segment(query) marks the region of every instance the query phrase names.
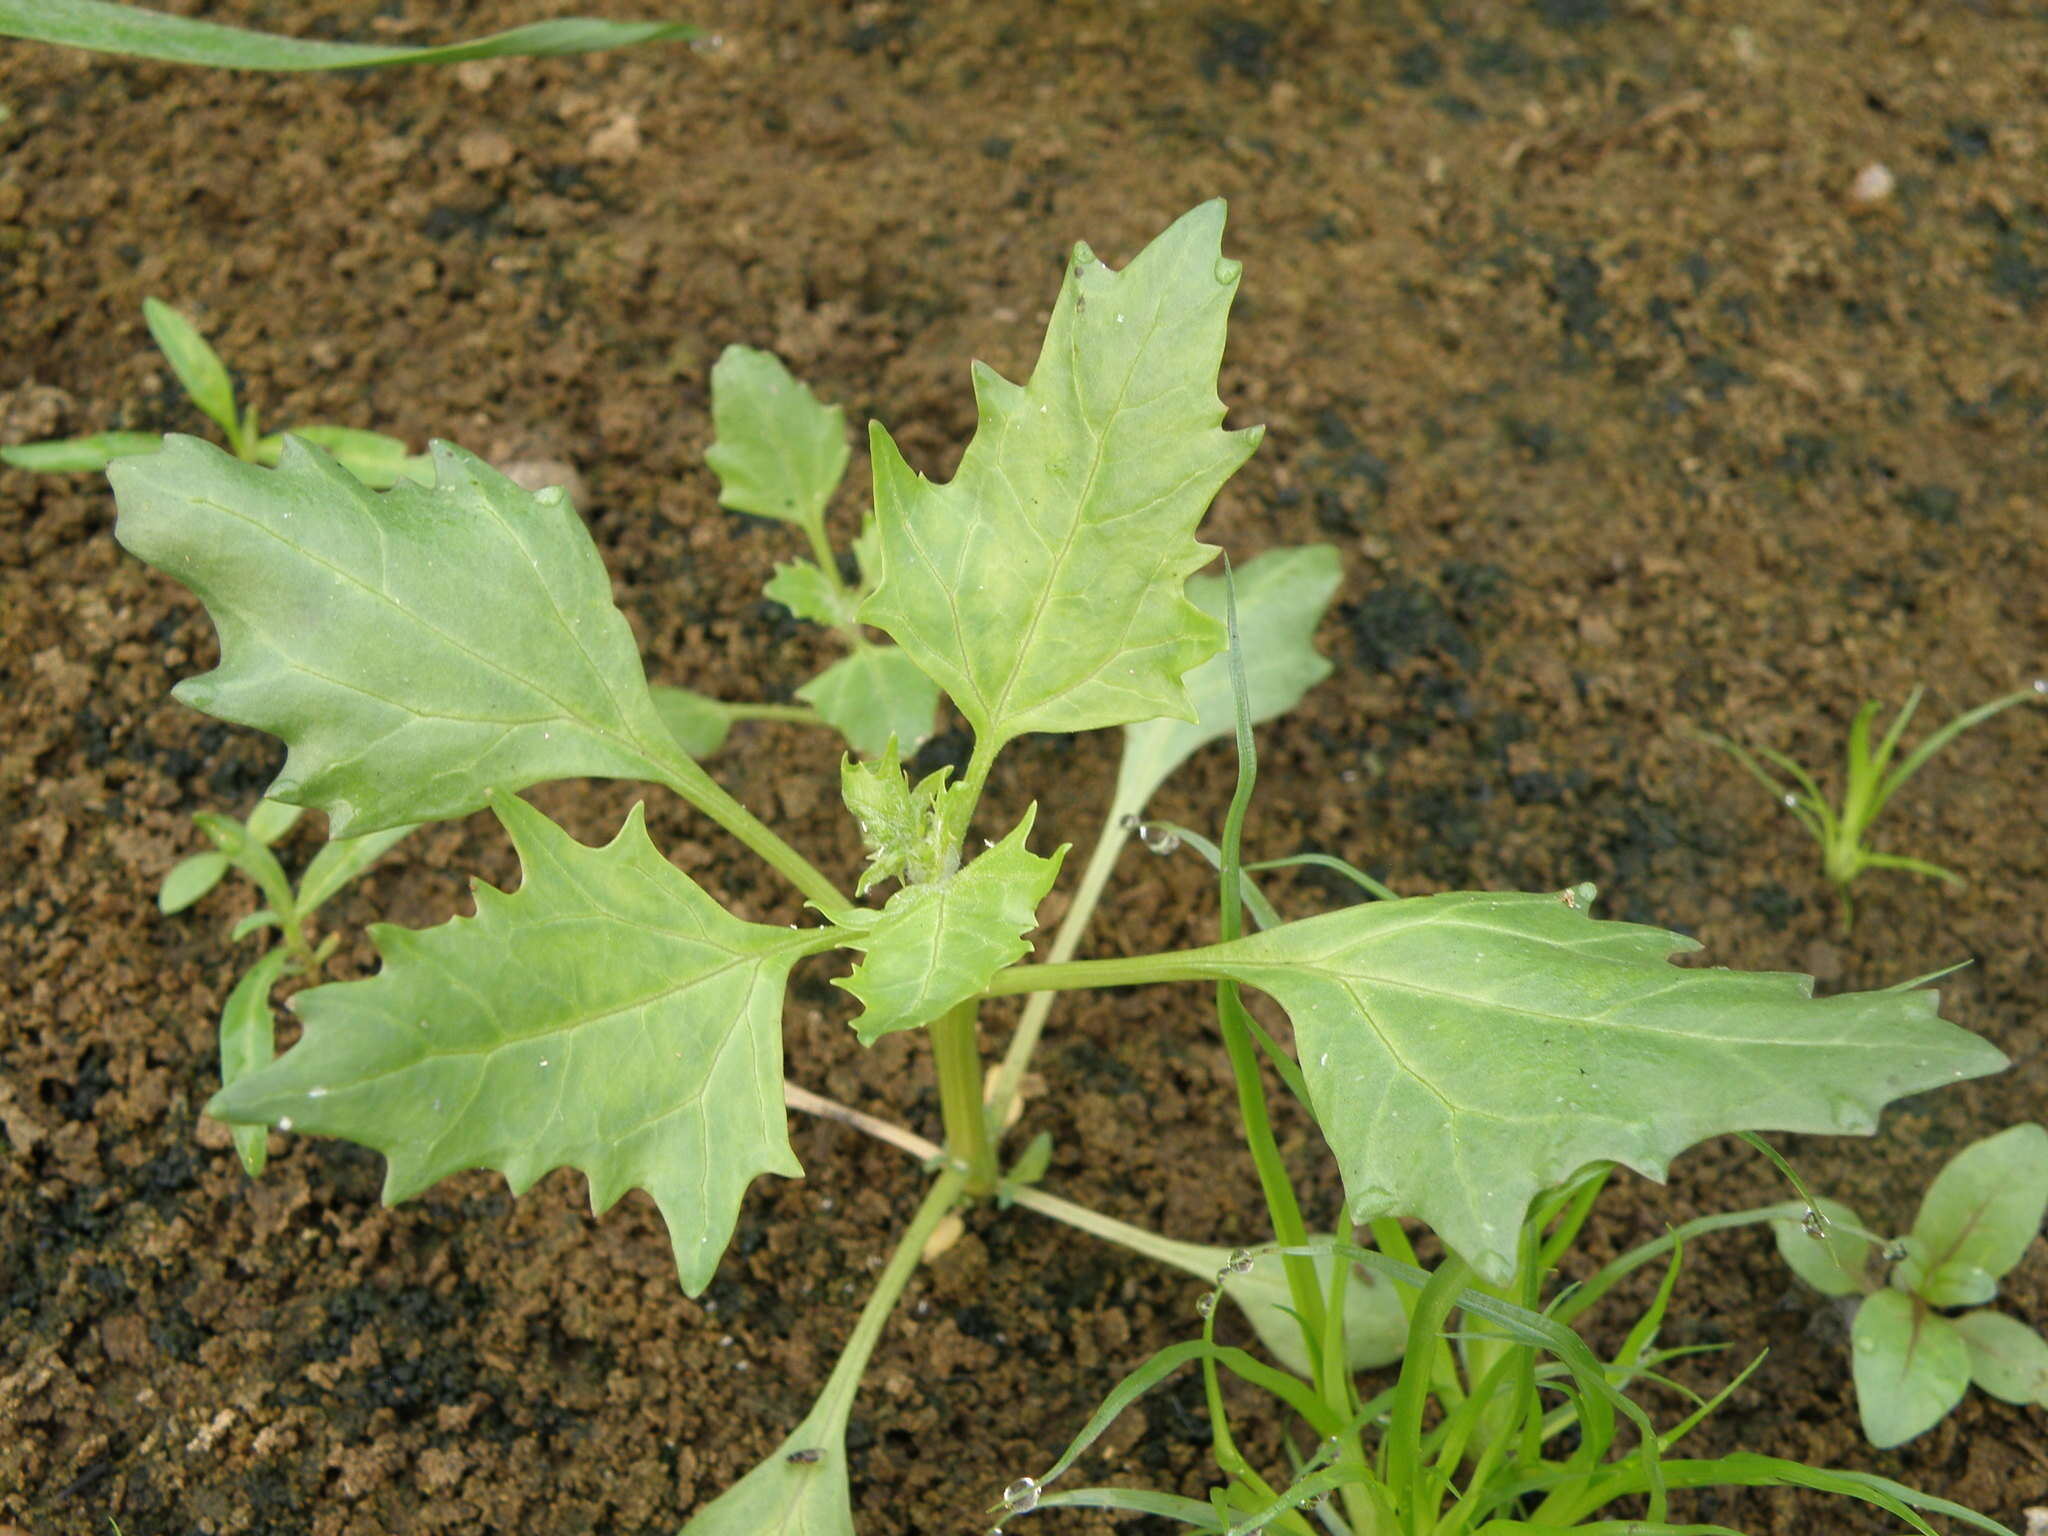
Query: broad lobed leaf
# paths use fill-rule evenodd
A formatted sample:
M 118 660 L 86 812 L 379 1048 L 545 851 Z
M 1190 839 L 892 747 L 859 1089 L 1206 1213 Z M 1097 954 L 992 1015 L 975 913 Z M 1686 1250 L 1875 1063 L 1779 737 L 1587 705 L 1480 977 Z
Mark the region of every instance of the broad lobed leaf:
M 1258 430 L 1225 432 L 1215 386 L 1239 264 L 1220 257 L 1224 206 L 1217 200 L 1184 215 L 1119 273 L 1076 246 L 1031 381 L 1020 388 L 979 364 L 974 373 L 979 425 L 952 482 L 939 486 L 912 472 L 884 429 L 871 429 L 881 569 L 860 617 L 890 634 L 957 703 L 980 737 L 998 744 L 1028 730 L 1075 731 L 1167 715 L 1192 718 L 1181 675 L 1221 648 L 1221 628 L 1186 599 L 1184 580 L 1214 553 L 1192 536 L 1211 498 L 1257 444 Z
M 839 929 L 840 943 L 867 956 L 849 977 L 836 981 L 865 1005 L 853 1024 L 864 1045 L 894 1031 L 919 1027 L 985 990 L 993 976 L 1029 951 L 1022 935 L 1036 925 L 1036 907 L 1050 889 L 1065 854 L 1064 845 L 1047 858 L 1029 853 L 1026 843 L 1035 818 L 1035 803 L 1006 837 L 971 862 L 940 879 L 902 886 L 880 911 L 859 908 L 853 923 Z
M 1698 946 L 1682 936 L 1645 926 L 1599 921 L 1553 895 L 1458 893 L 1367 904 L 1284 926 L 1186 956 L 1191 969 L 1261 988 L 1287 1008 L 1314 1112 L 1338 1160 L 1354 1220 L 1394 1214 L 1419 1216 L 1491 1281 L 1510 1278 L 1516 1233 L 1532 1198 L 1593 1161 L 1615 1161 L 1657 1179 L 1677 1153 L 1714 1134 L 1746 1129 L 1868 1134 L 1888 1100 L 2005 1066 L 1996 1048 L 1937 1017 L 1931 991 L 1896 991 L 1813 998 L 1808 976 L 1673 967 L 1666 957 Z
M 197 438 L 169 436 L 160 452 L 119 460 L 108 471 L 120 510 L 115 534 L 135 554 L 191 588 L 205 603 L 221 637 L 221 665 L 176 687 L 177 697 L 209 714 L 279 735 L 290 750 L 270 795 L 327 810 L 333 837 L 465 814 L 482 806 L 486 792 L 571 776 L 651 777 L 650 763 L 675 760 L 676 746 L 652 704 L 631 630 L 612 601 L 609 577 L 582 524 L 560 490 L 529 493 L 473 456 L 443 442 L 432 445 L 437 484 L 371 492 L 322 452 L 289 439 L 275 471 L 243 463 Z
M 664 1215 L 685 1289 L 701 1292 L 729 1239 L 743 1192 L 757 1173 L 801 1173 L 788 1141 L 782 1097 L 781 1001 L 791 964 L 824 946 L 826 929 L 795 931 L 735 919 L 652 847 L 637 805 L 611 844 L 589 849 L 515 796 L 492 797 L 520 856 L 523 881 L 514 895 L 478 884 L 476 916 L 417 932 L 380 924 L 372 933 L 384 965 L 374 978 L 317 987 L 295 998 L 306 1027 L 301 1041 L 273 1064 L 224 1087 L 207 1111 L 227 1121 L 339 1136 L 377 1149 L 390 1161 L 383 1196 L 393 1204 L 464 1168 L 498 1168 L 518 1194 L 556 1166 L 585 1171 L 593 1210 L 604 1211 L 632 1186 L 648 1190 Z

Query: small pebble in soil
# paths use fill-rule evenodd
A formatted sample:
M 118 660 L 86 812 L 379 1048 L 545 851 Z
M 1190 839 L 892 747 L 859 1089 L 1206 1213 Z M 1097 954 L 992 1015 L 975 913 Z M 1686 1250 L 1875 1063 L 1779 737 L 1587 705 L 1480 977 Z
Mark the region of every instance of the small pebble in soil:
M 1872 162 L 1861 168 L 1853 179 L 1849 191 L 1850 202 L 1869 208 L 1888 200 L 1896 189 L 1896 177 L 1883 162 Z
M 1039 1498 L 1039 1486 L 1036 1479 L 1027 1476 L 1017 1479 L 1004 1490 L 1003 1503 L 1009 1511 L 1019 1513 L 1028 1512 L 1036 1508 Z

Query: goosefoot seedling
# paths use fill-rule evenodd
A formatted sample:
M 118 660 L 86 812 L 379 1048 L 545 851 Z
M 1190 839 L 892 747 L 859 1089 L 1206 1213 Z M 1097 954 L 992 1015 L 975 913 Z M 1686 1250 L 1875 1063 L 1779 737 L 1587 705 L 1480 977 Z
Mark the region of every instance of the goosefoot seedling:
M 1655 1346 L 1677 1263 L 1613 1359 L 1599 1360 L 1567 1324 L 1618 1276 L 1676 1244 L 1648 1245 L 1561 1301 L 1545 1285 L 1617 1165 L 1658 1177 L 1679 1151 L 1722 1131 L 1870 1132 L 1888 1099 L 2001 1068 L 2000 1052 L 1939 1018 L 1925 989 L 1813 998 L 1807 977 L 1672 967 L 1682 936 L 1592 917 L 1592 889 L 1389 898 L 1285 923 L 1250 883 L 1238 849 L 1255 775 L 1251 725 L 1288 708 L 1326 669 L 1307 639 L 1337 579 L 1331 550 L 1271 551 L 1228 580 L 1189 577 L 1213 557 L 1194 528 L 1260 433 L 1224 430 L 1215 385 L 1239 265 L 1221 256 L 1222 204 L 1187 213 L 1119 273 L 1076 246 L 1028 384 L 975 369 L 979 426 L 950 484 L 914 473 L 881 427 L 870 429 L 875 503 L 846 583 L 817 522 L 844 462 L 836 420 L 765 358 L 736 352 L 714 378 L 724 499 L 812 529 L 813 561 L 777 573 L 776 592 L 864 653 L 879 629 L 920 676 L 914 721 L 878 667 L 852 696 L 916 731 L 935 685 L 973 728 L 966 771 L 907 778 L 892 744 L 839 772 L 870 860 L 851 894 L 737 802 L 683 745 L 660 693 L 650 687 L 598 553 L 560 490 L 529 494 L 454 446 L 434 445 L 434 484 L 373 493 L 314 447 L 289 439 L 273 471 L 186 437 L 112 466 L 122 543 L 199 594 L 220 631 L 220 666 L 176 689 L 195 708 L 281 736 L 289 749 L 272 798 L 325 810 L 333 836 L 360 837 L 491 807 L 523 864 L 517 892 L 476 887 L 476 914 L 421 932 L 377 926 L 378 975 L 299 992 L 300 1041 L 226 1085 L 207 1108 L 231 1124 L 346 1137 L 384 1153 L 390 1202 L 463 1168 L 497 1168 L 519 1192 L 557 1166 L 581 1168 L 599 1212 L 636 1186 L 657 1201 L 687 1291 L 710 1281 L 753 1177 L 795 1174 L 784 1099 L 857 1123 L 917 1154 L 940 1151 L 785 1083 L 780 1022 L 785 979 L 806 958 L 845 949 L 860 1039 L 919 1029 L 929 1038 L 947 1137 L 930 1183 L 813 1410 L 757 1469 L 689 1521 L 691 1536 L 853 1530 L 843 1430 L 864 1365 L 928 1238 L 962 1201 L 995 1198 L 1138 1247 L 1161 1242 L 1034 1189 L 1042 1145 L 1004 1172 L 998 1141 L 1056 992 L 1103 985 L 1208 984 L 1275 1241 L 1235 1252 L 1171 1245 L 1169 1260 L 1214 1276 L 1199 1337 L 1157 1355 L 1117 1389 L 1065 1458 L 1005 1491 L 1004 1516 L 1067 1503 L 1156 1512 L 1203 1531 L 1502 1532 L 1581 1525 L 1637 1495 L 1660 1531 L 1672 1490 L 1717 1483 L 1802 1485 L 1854 1495 L 1927 1532 L 1920 1509 L 2003 1527 L 1885 1480 L 1748 1453 L 1694 1460 L 1669 1454 L 1712 1401 L 1660 1430 L 1628 1392 L 1678 1352 Z M 1219 838 L 1193 840 L 1220 868 L 1219 942 L 1183 952 L 1073 961 L 1114 860 L 1161 781 L 1201 745 L 1234 737 L 1240 781 Z M 763 858 L 818 914 L 794 928 L 743 921 L 659 853 L 636 806 L 609 845 L 585 847 L 517 795 L 528 784 L 585 775 L 662 784 Z M 1100 836 L 1044 962 L 1020 963 L 1067 850 L 1030 847 L 1035 807 L 1010 827 L 977 827 L 981 795 L 1003 745 L 1025 732 L 1124 728 L 1124 759 Z M 1208 1503 L 1136 1489 L 1051 1489 L 1116 1410 L 1185 1363 L 1204 1371 L 1220 1480 Z M 1375 1250 L 1309 1232 L 1269 1124 L 1260 1055 L 1315 1118 Z M 1255 1467 L 1232 1440 L 1218 1369 L 1253 1382 L 1311 1435 L 1289 1467 Z M 1031 999 L 986 1092 L 975 1011 L 1007 994 Z M 1280 1364 L 1215 1340 L 1217 1293 L 1243 1301 Z M 1239 988 L 1263 991 L 1291 1022 L 1291 1050 L 1244 1006 Z M 1427 1225 L 1444 1256 L 1424 1271 L 1401 1218 Z M 1376 1391 L 1357 1367 L 1394 1356 L 1398 1378 Z

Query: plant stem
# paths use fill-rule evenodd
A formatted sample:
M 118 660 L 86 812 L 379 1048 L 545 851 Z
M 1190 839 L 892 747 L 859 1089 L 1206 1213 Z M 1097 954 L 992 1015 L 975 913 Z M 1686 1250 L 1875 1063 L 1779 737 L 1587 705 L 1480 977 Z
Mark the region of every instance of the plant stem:
M 977 1036 L 977 1003 L 971 999 L 952 1008 L 929 1026 L 949 1153 L 966 1174 L 966 1192 L 975 1198 L 994 1193 L 998 1178 L 995 1150 L 981 1091 L 983 1075 Z
M 940 1222 L 961 1198 L 966 1176 L 961 1170 L 948 1168 L 932 1184 L 889 1258 L 814 1406 L 813 1415 L 824 1413 L 843 1426 L 857 1386 L 890 1314 L 919 1263 L 923 1249 Z
M 720 701 L 719 708 L 733 720 L 764 720 L 815 726 L 822 724 L 814 709 L 806 705 L 792 705 L 736 702 L 730 703 Z
M 839 922 L 850 909 L 850 904 L 825 875 L 738 802 L 697 763 L 673 748 L 643 741 L 636 744 L 647 757 L 652 776 L 735 837 L 786 878 L 829 919 Z
M 1049 964 L 1069 962 L 1099 901 L 1131 830 L 1124 820 L 1143 806 L 1127 806 L 1115 799 L 1049 951 Z M 1004 1126 L 1041 1035 L 1056 994 L 1050 990 L 1031 993 L 1004 1055 L 989 1097 L 989 1121 L 997 1128 Z

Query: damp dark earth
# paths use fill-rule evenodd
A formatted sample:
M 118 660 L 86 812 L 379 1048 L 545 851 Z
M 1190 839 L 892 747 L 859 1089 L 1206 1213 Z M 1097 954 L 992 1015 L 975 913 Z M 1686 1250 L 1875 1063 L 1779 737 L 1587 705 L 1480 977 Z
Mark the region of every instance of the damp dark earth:
M 707 468 L 709 367 L 728 343 L 769 348 L 855 424 L 883 420 L 917 468 L 949 475 L 975 423 L 969 359 L 1025 376 L 1074 240 L 1119 266 L 1185 208 L 1224 195 L 1243 279 L 1219 393 L 1266 440 L 1202 528 L 1239 562 L 1275 545 L 1333 544 L 1345 579 L 1318 640 L 1336 674 L 1263 734 L 1247 856 L 1334 853 L 1404 892 L 1598 884 L 1601 911 L 1696 936 L 1710 964 L 1812 973 L 1823 992 L 1881 987 L 1957 962 L 1941 1011 L 2012 1057 L 2009 1072 L 1896 1104 L 1876 1137 L 1785 1140 L 1806 1179 L 1893 1232 L 1951 1152 L 2048 1102 L 2048 711 L 2014 708 L 1961 737 L 1897 797 L 1874 841 L 1964 872 L 1964 887 L 1873 873 L 1845 936 L 1813 843 L 1701 730 L 1779 748 L 1832 774 L 1857 707 L 1924 688 L 1930 724 L 2048 674 L 2048 21 L 2036 6 L 1593 0 L 1008 6 L 875 2 L 707 6 L 695 45 L 341 77 L 227 75 L 0 42 L 0 443 L 107 429 L 200 431 L 142 324 L 146 296 L 191 314 L 270 427 L 319 419 L 460 445 L 570 482 L 657 681 L 781 702 L 831 658 L 818 631 L 758 594 L 792 530 L 722 510 Z M 255 899 L 232 882 L 176 918 L 153 904 L 163 873 L 201 845 L 191 813 L 253 807 L 283 754 L 168 697 L 217 653 L 197 600 L 119 550 L 103 479 L 0 475 L 0 1534 L 671 1533 L 801 1419 L 925 1182 L 914 1160 L 838 1124 L 795 1118 L 803 1180 L 759 1180 L 712 1286 L 686 1299 L 654 1206 L 638 1193 L 593 1220 L 580 1176 L 558 1171 L 515 1204 L 496 1175 L 466 1174 L 385 1210 L 379 1157 L 341 1142 L 278 1134 L 258 1182 L 199 1109 L 219 1084 L 214 1021 L 251 948 L 227 937 Z M 1014 1479 L 1043 1470 L 1123 1372 L 1197 1330 L 1198 1281 L 990 1205 L 913 1279 L 855 1405 L 848 1452 L 863 1531 L 972 1532 Z M 2048 1420 L 1974 1393 L 1933 1431 L 1887 1452 L 1860 1439 L 1841 1312 L 1795 1281 L 1760 1228 L 1689 1244 L 1664 1343 L 1713 1347 L 1673 1369 L 1702 1392 L 1766 1358 L 1688 1444 L 1876 1471 L 2023 1528 L 2048 1497 Z M 1268 1237 L 1212 1015 L 1194 989 L 1070 995 L 1053 1015 L 1019 1131 L 1051 1135 L 1047 1189 L 1180 1238 L 1229 1246 Z M 939 1099 L 920 1037 L 858 1045 L 830 962 L 796 972 L 784 1021 L 791 1076 L 839 1102 L 936 1137 Z M 470 909 L 469 878 L 516 884 L 512 850 L 488 816 L 417 835 L 322 911 L 344 977 L 371 969 L 370 921 L 425 927 Z M 751 721 L 709 765 L 728 789 L 848 886 L 861 858 L 823 733 Z M 604 841 L 643 794 L 656 845 L 750 920 L 795 923 L 804 909 L 706 821 L 641 786 L 579 782 L 533 798 L 584 842 Z M 1592 1264 L 1691 1217 L 1779 1200 L 1783 1182 L 1747 1145 L 1719 1139 L 1604 1196 L 1583 1249 Z M 178 1 L 177 11 L 312 36 L 415 42 L 489 32 L 569 9 L 532 3 Z M 1081 954 L 1101 957 L 1210 942 L 1217 898 L 1200 859 L 1130 846 Z M 990 783 L 991 826 L 1038 802 L 1037 846 L 1093 843 L 1117 744 L 1100 734 L 1020 740 Z M 1089 1454 L 1088 1478 L 1201 1496 L 1213 1472 L 1201 1380 L 1190 1371 L 1143 1400 Z M 1874 1510 L 1782 1490 L 1675 1496 L 1672 1517 L 1782 1536 L 1895 1529 Z M 1232 791 L 1233 761 L 1212 747 L 1167 785 L 1155 814 L 1213 832 Z M 1305 1117 L 1278 1129 L 1322 1230 L 1340 1219 L 1339 1184 Z M 2048 1324 L 2048 1246 L 2036 1240 L 1999 1304 Z M 1354 900 L 1348 884 L 1301 873 L 1271 887 L 1295 914 Z M 1277 1463 L 1286 1426 L 1245 1398 L 1240 1444 Z M 866 494 L 861 432 L 833 528 L 850 536 Z M 1053 1511 L 1046 1532 L 1168 1528 Z M 925 769 L 965 759 L 956 719 L 920 751 Z M 310 816 L 279 847 L 298 864 L 321 837 Z

